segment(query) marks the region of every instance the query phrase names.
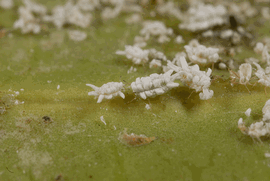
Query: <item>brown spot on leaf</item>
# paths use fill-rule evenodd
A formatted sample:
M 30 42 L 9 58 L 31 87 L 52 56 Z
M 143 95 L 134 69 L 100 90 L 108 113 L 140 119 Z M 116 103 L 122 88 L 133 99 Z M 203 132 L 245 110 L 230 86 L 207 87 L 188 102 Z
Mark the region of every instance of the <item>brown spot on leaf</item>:
M 62 179 L 62 175 L 60 174 L 55 177 L 55 181 L 61 181 Z
M 174 141 L 172 137 L 168 138 L 166 138 L 162 137 L 161 139 L 160 137 L 161 142 L 168 144 L 170 144 Z
M 148 137 L 144 135 L 137 135 L 133 133 L 129 134 L 126 133 L 127 129 L 125 129 L 123 133 L 120 133 L 118 138 L 119 140 L 119 141 L 128 146 L 140 146 L 145 145 L 150 143 L 156 139 L 156 137 Z

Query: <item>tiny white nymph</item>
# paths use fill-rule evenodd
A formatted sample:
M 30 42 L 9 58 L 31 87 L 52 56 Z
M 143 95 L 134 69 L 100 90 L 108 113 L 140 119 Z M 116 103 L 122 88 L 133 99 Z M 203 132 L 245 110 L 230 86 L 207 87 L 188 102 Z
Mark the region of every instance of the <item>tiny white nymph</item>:
M 226 29 L 228 30 L 224 30 L 220 33 L 220 37 L 223 39 L 227 39 L 233 36 L 233 31 L 230 29 Z
M 180 35 L 178 35 L 175 39 L 175 43 L 180 44 L 181 44 L 185 42 L 182 36 Z
M 249 117 L 250 117 L 251 112 L 251 108 L 248 108 L 245 113 L 246 116 Z
M 4 9 L 11 9 L 14 5 L 14 4 L 13 0 L 0 0 L 0 7 L 2 7 Z
M 252 123 L 249 128 L 248 134 L 253 138 L 257 138 L 261 143 L 262 141 L 261 142 L 260 137 L 265 136 L 267 134 L 269 134 L 267 127 L 268 127 L 268 124 L 266 124 L 262 121 L 254 123 Z
M 186 29 L 193 32 L 197 31 L 206 30 L 214 26 L 219 25 L 225 24 L 227 20 L 226 21 L 227 10 L 225 6 L 221 5 L 215 6 L 208 4 L 201 3 L 197 3 L 197 4 L 190 7 L 187 12 L 183 15 L 182 22 L 179 26 L 180 29 Z
M 164 53 L 160 51 L 158 51 L 154 48 L 152 48 L 148 50 L 149 52 L 148 56 L 149 56 L 150 59 L 154 59 L 166 61 L 167 59 Z
M 150 105 L 148 104 L 147 103 L 145 107 L 147 110 L 151 109 Z
M 169 36 L 173 35 L 173 29 L 169 28 L 167 28 L 163 22 L 159 21 L 145 21 L 143 24 L 143 28 L 140 32 L 140 35 L 144 37 L 145 40 L 151 39 L 149 38 L 152 37 L 156 38 L 159 43 L 164 43 L 170 41 L 170 40 Z
M 270 100 L 268 100 L 262 110 L 263 114 L 263 118 L 262 121 L 260 121 L 253 123 L 248 127 L 245 126 L 245 123 L 244 123 L 242 118 L 239 119 L 238 123 L 238 127 L 241 131 L 244 135 L 245 134 L 249 135 L 253 139 L 255 138 L 262 143 L 260 137 L 265 136 L 269 136 L 270 134 L 270 123 L 268 122 L 270 119 Z M 245 113 L 247 117 L 250 117 L 251 108 L 249 108 Z
M 208 48 L 203 45 L 199 45 L 195 47 L 193 47 L 189 45 L 185 45 L 184 47 L 187 53 L 188 57 L 192 63 L 200 64 L 215 63 L 219 58 L 218 52 L 220 50 L 217 48 L 208 47 Z
M 140 98 L 145 99 L 148 97 L 154 97 L 165 93 L 173 88 L 177 87 L 180 85 L 178 83 L 174 83 L 175 76 L 171 76 L 173 70 L 170 70 L 164 74 L 151 74 L 150 76 L 146 77 L 137 78 L 136 81 L 131 83 L 131 87 L 133 91 L 136 95 L 142 97 Z
M 206 38 L 209 37 L 213 37 L 214 36 L 214 32 L 212 30 L 208 30 L 204 32 L 203 31 L 202 36 Z
M 126 45 L 124 51 L 117 51 L 116 54 L 121 55 L 126 55 L 127 58 L 132 60 L 134 64 L 144 64 L 149 61 L 148 57 L 149 51 L 147 50 L 143 50 L 140 48 L 136 46 L 134 46 Z
M 87 34 L 85 32 L 77 30 L 72 30 L 68 31 L 69 38 L 74 41 L 82 41 L 86 39 L 87 38 Z
M 267 121 L 270 120 L 270 99 L 267 101 L 266 102 L 262 110 L 263 114 L 263 121 Z
M 202 90 L 204 91 L 200 93 L 199 96 L 201 100 L 207 100 L 213 97 L 213 93 L 214 94 L 213 90 L 205 89 Z
M 254 47 L 254 49 L 255 53 L 260 54 L 262 54 L 264 47 L 263 43 L 259 42 L 255 44 L 257 45 Z
M 270 112 L 270 99 L 268 100 L 267 100 L 262 110 L 263 114 L 268 113 L 266 112 Z
M 268 71 L 269 69 L 268 67 L 264 70 L 260 65 L 254 62 L 253 63 L 257 68 L 257 72 L 255 72 L 255 74 L 259 79 L 259 81 L 258 82 L 266 86 L 267 87 L 269 87 L 270 85 L 270 72 Z
M 181 12 L 179 7 L 172 1 L 167 1 L 166 3 L 162 3 L 158 5 L 156 9 L 157 9 L 157 13 L 159 13 L 161 15 L 172 16 L 180 20 L 184 17 L 181 16 L 183 16 Z
M 127 74 L 129 74 L 137 71 L 137 68 L 136 68 L 132 66 L 131 66 L 129 70 L 128 69 Z
M 240 78 L 239 80 L 240 84 L 244 84 L 248 83 L 251 77 L 252 72 L 252 68 L 251 64 L 247 63 L 242 64 L 240 65 L 238 73 L 239 73 Z
M 95 95 L 93 96 L 98 97 L 98 99 L 97 103 L 101 103 L 104 98 L 107 99 L 112 99 L 114 97 L 118 96 L 118 95 L 125 99 L 125 95 L 120 91 L 123 89 L 124 84 L 121 82 L 110 82 L 105 84 L 100 87 L 98 87 L 94 85 L 90 84 L 86 84 L 86 85 L 91 87 L 96 91 L 89 92 L 88 95 Z
M 222 63 L 219 63 L 218 67 L 219 65 L 219 69 L 225 70 L 227 67 L 227 65 L 226 64 L 221 62 Z
M 150 62 L 149 67 L 150 69 L 153 68 L 161 67 L 162 65 L 161 61 L 159 60 L 154 59 Z
M 262 53 L 262 61 L 265 62 L 269 65 L 270 63 L 270 56 L 268 52 L 268 47 L 266 46 L 264 46 Z
M 125 19 L 125 22 L 130 25 L 130 24 L 134 24 L 138 23 L 142 21 L 142 16 L 139 14 L 134 14 Z
M 248 129 L 245 125 L 242 118 L 241 117 L 238 121 L 238 127 L 243 134 L 248 134 Z

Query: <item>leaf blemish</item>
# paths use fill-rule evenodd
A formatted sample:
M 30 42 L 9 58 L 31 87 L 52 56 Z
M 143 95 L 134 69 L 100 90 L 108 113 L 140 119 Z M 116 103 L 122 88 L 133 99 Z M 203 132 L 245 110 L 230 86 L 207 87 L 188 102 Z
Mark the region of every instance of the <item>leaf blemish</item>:
M 155 137 L 148 137 L 144 135 L 140 134 L 142 135 L 137 135 L 133 133 L 129 134 L 127 134 L 127 128 L 125 128 L 124 133 L 120 132 L 118 139 L 120 142 L 128 146 L 140 146 L 145 145 L 150 143 L 156 139 L 158 138 Z

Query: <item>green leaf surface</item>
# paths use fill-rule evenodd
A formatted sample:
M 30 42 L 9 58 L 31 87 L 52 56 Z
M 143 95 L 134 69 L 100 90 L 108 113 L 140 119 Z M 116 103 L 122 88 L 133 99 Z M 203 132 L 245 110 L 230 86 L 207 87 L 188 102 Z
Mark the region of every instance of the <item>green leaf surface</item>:
M 269 98 L 269 94 L 265 95 L 263 86 L 248 86 L 251 93 L 242 85 L 236 85 L 232 87 L 228 79 L 229 75 L 227 71 L 214 70 L 213 75 L 225 76 L 214 80 L 210 88 L 214 90 L 214 97 L 208 101 L 201 101 L 198 94 L 184 86 L 173 89 L 167 94 L 146 100 L 135 98 L 131 90 L 127 91 L 125 100 L 118 98 L 111 100 L 105 100 L 98 105 L 95 98 L 86 94 L 93 90 L 84 84 L 90 83 L 99 87 L 108 82 L 122 82 L 128 85 L 138 77 L 143 77 L 162 70 L 151 70 L 146 66 L 137 67 L 138 71 L 131 74 L 126 74 L 131 65 L 124 57 L 114 54 L 118 50 L 124 50 L 124 45 L 133 44 L 133 39 L 140 31 L 141 25 L 126 25 L 124 21 L 126 15 L 104 23 L 96 23 L 85 30 L 89 36 L 84 42 L 74 42 L 67 37 L 66 31 L 75 27 L 58 30 L 51 28 L 39 35 L 23 35 L 18 31 L 12 32 L 13 38 L 6 36 L 0 39 L 0 73 L 0 88 L 3 95 L 9 94 L 8 89 L 21 92 L 16 98 L 25 104 L 14 105 L 7 109 L 6 113 L 0 116 L 0 180 L 54 180 L 58 176 L 66 180 L 113 180 L 117 181 L 128 180 L 192 180 L 211 181 L 222 180 L 265 181 L 269 180 L 270 174 L 269 170 L 270 158 L 266 158 L 264 154 L 269 151 L 269 139 L 262 138 L 263 144 L 256 143 L 248 136 L 242 134 L 237 126 L 237 122 L 240 117 L 246 118 L 244 113 L 248 108 L 252 109 L 252 117 L 247 121 L 248 125 L 262 118 L 262 107 Z M 127 127 L 127 133 L 143 134 L 157 139 L 147 145 L 132 147 L 127 146 L 118 140 L 119 135 Z M 175 53 L 183 50 L 183 45 L 176 45 L 172 42 L 161 46 L 153 42 L 148 45 L 164 52 L 170 59 L 174 57 Z M 0 26 L 11 27 L 17 16 L 16 10 L 0 12 Z M 243 51 L 237 58 L 240 62 L 253 55 L 252 50 L 244 46 Z M 51 124 L 42 120 L 42 116 L 49 116 L 52 120 Z M 100 119 L 101 115 L 105 118 L 106 126 Z M 262 27 L 260 32 L 268 32 L 267 28 Z M 150 104 L 150 111 L 145 108 L 146 104 Z M 191 33 L 186 38 L 193 38 Z M 59 84 L 61 89 L 56 90 Z

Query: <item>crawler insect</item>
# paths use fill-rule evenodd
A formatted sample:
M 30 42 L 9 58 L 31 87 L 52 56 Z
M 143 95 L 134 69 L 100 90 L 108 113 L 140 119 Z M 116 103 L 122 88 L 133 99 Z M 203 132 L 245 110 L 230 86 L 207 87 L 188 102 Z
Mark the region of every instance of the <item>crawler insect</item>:
M 96 97 L 98 97 L 98 99 L 97 103 L 101 103 L 104 98 L 107 99 L 111 99 L 119 95 L 120 96 L 124 99 L 125 99 L 125 95 L 120 91 L 123 89 L 124 84 L 121 82 L 109 82 L 99 87 L 91 84 L 87 84 L 85 85 L 89 86 L 95 90 L 88 93 L 88 95 L 92 95 Z
M 127 134 L 127 127 L 126 129 L 125 127 L 124 132 L 120 132 L 118 139 L 120 142 L 128 146 L 140 146 L 145 145 L 150 143 L 156 139 L 158 138 L 155 137 L 148 137 L 144 135 L 140 134 L 142 135 L 137 135 L 133 133 L 129 134 Z
M 265 116 L 267 113 L 267 109 L 266 111 L 269 102 L 267 101 L 262 111 L 263 111 L 264 116 L 263 121 L 260 121 L 253 123 L 248 127 L 245 126 L 245 123 L 244 123 L 242 118 L 239 119 L 238 123 L 238 127 L 243 134 L 248 135 L 252 138 L 255 143 L 254 137 L 255 138 L 261 143 L 263 143 L 262 142 L 260 138 L 261 137 L 265 136 L 269 136 L 270 134 L 270 123 L 266 121 L 269 119 L 268 116 L 269 115 Z M 250 115 L 251 109 L 250 108 L 244 113 L 248 116 L 246 117 L 250 117 Z
M 258 83 L 263 84 L 261 85 L 265 85 L 265 90 L 265 94 L 267 94 L 266 89 L 266 87 L 269 87 L 270 85 L 270 80 L 269 67 L 268 67 L 264 70 L 260 65 L 254 62 L 253 63 L 257 68 L 257 72 L 254 74 L 258 77 L 256 78 L 259 78 Z
M 236 84 L 238 83 L 244 85 L 245 85 L 245 86 L 249 92 L 250 94 L 250 92 L 246 85 L 248 84 L 251 85 L 249 82 L 250 79 L 251 81 L 252 69 L 251 64 L 247 63 L 245 63 L 240 65 L 239 70 L 238 72 L 234 72 L 233 70 L 229 70 L 232 84 Z

